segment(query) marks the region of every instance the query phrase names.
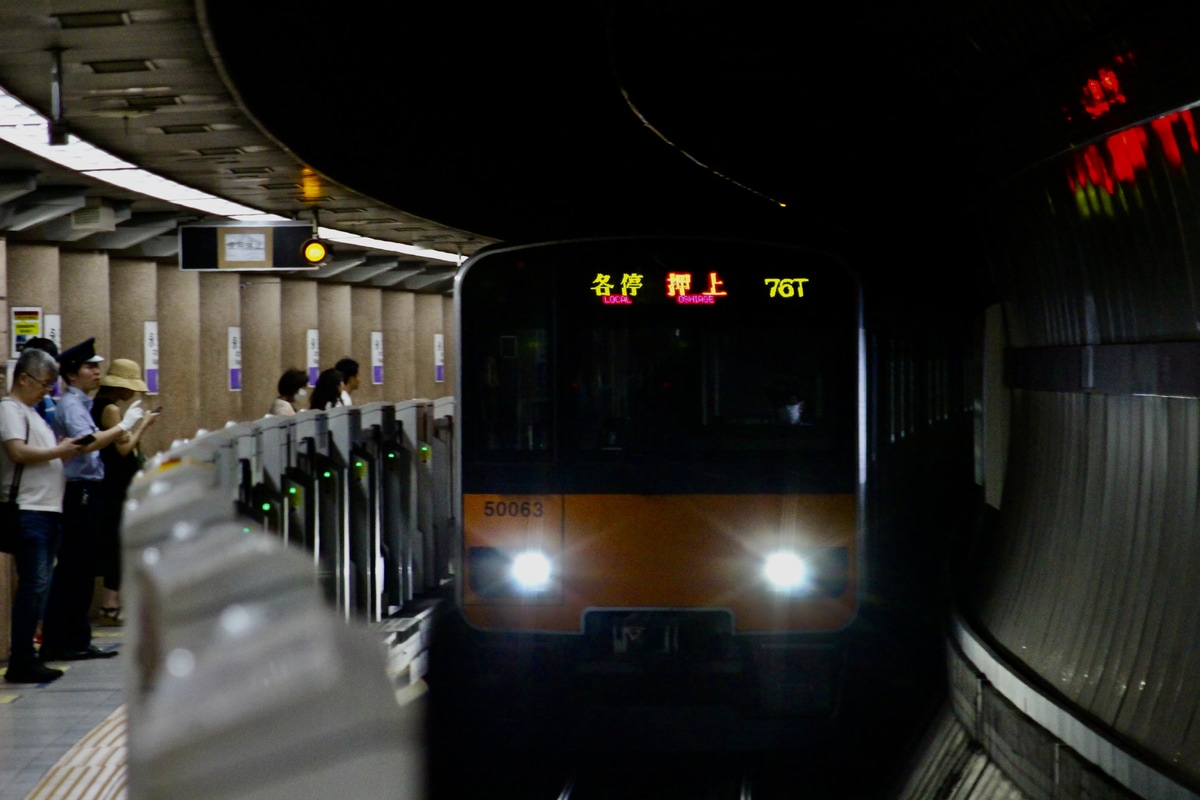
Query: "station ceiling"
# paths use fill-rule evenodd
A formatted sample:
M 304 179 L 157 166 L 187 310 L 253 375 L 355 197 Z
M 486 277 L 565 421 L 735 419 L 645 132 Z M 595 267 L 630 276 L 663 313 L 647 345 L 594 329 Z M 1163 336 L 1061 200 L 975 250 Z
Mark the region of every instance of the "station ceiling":
M 240 96 L 257 117 L 320 170 L 411 212 L 502 240 L 669 229 L 729 235 L 770 232 L 805 237 L 824 228 L 858 238 L 883 226 L 926 228 L 957 215 L 1017 169 L 1194 96 L 1172 94 L 1180 74 L 1196 66 L 1159 58 L 1155 46 L 1198 22 L 1196 5 L 1152 0 L 927 0 L 796 5 L 764 0 L 632 0 L 547 4 L 372 3 L 347 14 L 333 4 L 311 6 L 266 0 L 269 28 L 248 26 L 238 1 L 206 0 L 208 27 Z M 1122 67 L 1129 102 L 1092 121 L 1080 105 L 1088 80 L 1130 53 Z M 287 99 L 284 86 L 293 86 L 320 111 Z
M 52 67 L 61 58 L 62 118 L 72 132 L 159 175 L 259 209 L 308 221 L 315 209 L 323 226 L 467 256 L 490 242 L 618 233 L 694 233 L 873 246 L 878 254 L 898 242 L 945 242 L 976 199 L 1026 166 L 1114 128 L 1196 100 L 1187 94 L 1200 71 L 1195 62 L 1156 62 L 1156 42 L 1194 30 L 1200 9 L 1158 0 L 1034 0 L 829 4 L 812 9 L 756 0 L 656 0 L 545 4 L 325 3 L 219 0 L 8 0 L 0 6 L 0 85 L 47 116 L 53 115 Z M 0 227 L 5 235 L 170 259 L 175 227 L 204 215 L 103 185 L 4 146 L 0 150 Z M 444 292 L 454 265 L 413 256 L 350 251 L 351 258 L 310 277 Z M 1086 82 L 1119 58 L 1130 100 L 1099 123 L 1078 109 Z M 62 209 L 82 199 L 112 204 L 121 220 L 110 232 L 82 231 Z
M 190 0 L 137 0 L 133 3 L 100 3 L 87 0 L 7 0 L 0 5 L 0 87 L 49 118 L 60 118 L 68 132 L 152 173 L 251 208 L 311 223 L 315 210 L 321 227 L 466 257 L 490 240 L 485 237 L 428 220 L 353 190 L 316 170 L 256 122 L 241 104 Z M 221 218 L 112 185 L 5 143 L 0 143 L 0 233 L 9 239 L 49 242 L 68 248 L 109 250 L 114 256 L 177 260 L 179 226 Z M 430 291 L 446 290 L 455 262 L 339 245 L 322 269 L 293 274 L 322 280 Z M 279 90 L 299 95 L 297 86 L 281 86 Z

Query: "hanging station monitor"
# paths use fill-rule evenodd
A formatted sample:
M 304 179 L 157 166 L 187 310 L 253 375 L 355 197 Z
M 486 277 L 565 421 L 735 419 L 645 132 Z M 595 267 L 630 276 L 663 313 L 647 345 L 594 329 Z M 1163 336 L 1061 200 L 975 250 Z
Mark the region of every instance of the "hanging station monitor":
M 252 271 L 317 269 L 319 264 L 305 259 L 304 246 L 313 236 L 312 225 L 308 223 L 284 223 L 267 225 L 223 223 L 187 225 L 179 228 L 179 263 L 181 269 L 199 271 Z

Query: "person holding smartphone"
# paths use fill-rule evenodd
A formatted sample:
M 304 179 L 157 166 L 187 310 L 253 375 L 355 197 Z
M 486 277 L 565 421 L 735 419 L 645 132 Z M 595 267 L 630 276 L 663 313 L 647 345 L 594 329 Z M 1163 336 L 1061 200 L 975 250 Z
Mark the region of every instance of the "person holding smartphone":
M 11 610 L 11 647 L 5 679 L 10 684 L 40 684 L 56 680 L 64 673 L 38 662 L 34 639 L 39 618 L 50 588 L 53 565 L 59 547 L 64 487 L 63 463 L 83 452 L 83 446 L 75 440 L 57 440 L 51 428 L 36 410 L 39 403 L 53 387 L 58 376 L 58 367 L 53 357 L 40 348 L 23 349 L 17 360 L 9 393 L 0 402 L 0 491 L 6 500 L 15 500 L 18 506 L 18 540 L 13 554 L 17 576 L 17 586 Z M 16 488 L 15 497 L 7 497 Z
M 98 622 L 104 626 L 118 626 L 122 624 L 120 596 L 121 572 L 121 547 L 119 535 L 122 511 L 128 488 L 133 478 L 143 465 L 141 437 L 157 418 L 160 408 L 145 414 L 128 432 L 99 451 L 105 470 L 100 494 L 103 502 L 102 518 L 99 528 L 96 568 L 103 581 Z M 105 430 L 120 425 L 124 410 L 137 394 L 148 391 L 139 363 L 128 359 L 114 359 L 99 382 L 99 388 L 92 402 L 91 416 L 98 429 Z
M 62 536 L 44 615 L 40 657 L 43 662 L 107 658 L 117 655 L 115 650 L 101 650 L 93 645 L 89 613 L 94 589 L 95 563 L 103 501 L 104 466 L 99 451 L 130 431 L 145 414 L 138 401 L 131 405 L 118 424 L 102 430 L 92 420 L 90 393 L 99 386 L 102 357 L 96 354 L 94 337 L 60 352 L 58 361 L 66 388 L 58 404 L 52 426 L 59 437 L 73 440 L 90 434 L 96 438 L 83 449 L 83 454 L 64 464 L 66 484 L 63 502 Z

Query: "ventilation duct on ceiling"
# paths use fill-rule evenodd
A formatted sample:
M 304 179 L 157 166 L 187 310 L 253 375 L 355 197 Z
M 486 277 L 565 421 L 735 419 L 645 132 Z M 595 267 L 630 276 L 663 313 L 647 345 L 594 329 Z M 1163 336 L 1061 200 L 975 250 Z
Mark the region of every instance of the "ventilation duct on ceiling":
M 71 226 L 73 231 L 94 233 L 99 232 L 113 232 L 116 227 L 116 217 L 113 207 L 100 198 L 89 198 L 84 207 L 72 212 L 71 217 Z

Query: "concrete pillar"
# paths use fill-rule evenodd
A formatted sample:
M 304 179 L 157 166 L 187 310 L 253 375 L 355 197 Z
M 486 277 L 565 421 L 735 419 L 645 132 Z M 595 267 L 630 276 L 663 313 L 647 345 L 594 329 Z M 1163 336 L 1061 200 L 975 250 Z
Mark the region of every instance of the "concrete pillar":
M 0 657 L 7 658 L 11 645 L 11 615 L 13 598 L 16 587 L 14 560 L 10 554 L 0 554 L 0 647 L 4 647 Z M 0 237 L 0 333 L 6 361 L 11 354 L 11 333 L 9 327 L 9 297 L 11 293 L 9 282 L 7 241 Z M 6 383 L 0 377 L 0 389 L 8 390 Z
M 7 288 L 8 306 L 4 310 L 4 348 L 5 358 L 11 358 L 10 308 L 14 306 L 30 306 L 41 307 L 43 315 L 62 313 L 60 302 L 60 261 L 58 248 L 50 245 L 7 242 Z
M 200 422 L 200 344 L 198 334 L 200 323 L 200 298 L 199 273 L 181 270 L 175 266 L 160 266 L 157 270 L 157 281 L 159 344 L 159 393 L 157 403 L 164 406 L 163 413 L 144 439 L 145 450 L 149 455 L 165 448 L 175 439 L 193 439 Z
M 445 361 L 445 381 L 443 385 L 443 395 L 450 396 L 456 394 L 457 346 L 457 336 L 458 330 L 453 296 L 444 296 L 442 305 L 444 341 L 445 345 L 444 353 Z
M 267 413 L 277 393 L 278 380 L 283 371 L 281 320 L 282 284 L 279 278 L 269 277 L 258 278 L 246 276 L 241 285 L 242 362 L 243 366 L 242 419 L 255 419 Z
M 382 315 L 384 335 L 385 380 L 383 390 L 384 399 L 393 402 L 399 402 L 416 397 L 415 356 L 415 296 L 412 292 L 388 291 L 382 295 Z
M 131 359 L 139 364 L 145 373 L 144 340 L 144 322 L 157 320 L 157 266 L 153 261 L 139 260 L 111 260 L 109 270 L 110 322 L 111 340 L 109 351 L 104 354 L 107 359 L 120 358 Z
M 353 357 L 351 350 L 352 311 L 350 286 L 345 284 L 320 284 L 317 289 L 321 353 L 320 365 L 322 371 L 333 367 L 338 360 L 347 356 Z
M 453 393 L 445 383 L 435 383 L 434 362 L 435 334 L 443 334 L 442 301 L 441 295 L 424 294 L 415 294 L 415 333 L 416 343 L 414 353 L 415 359 L 416 395 L 423 398 L 434 399 Z
M 281 313 L 281 342 L 282 366 L 279 373 L 288 368 L 307 369 L 307 352 L 306 333 L 310 328 L 319 330 L 318 317 L 318 295 L 316 282 L 309 280 L 284 280 L 281 287 L 282 308 Z M 321 357 L 324 362 L 326 352 L 324 342 L 321 342 Z M 307 402 L 300 402 L 301 409 L 307 408 Z
M 111 361 L 110 310 L 108 300 L 110 296 L 109 259 L 106 252 L 83 251 L 79 252 L 63 251 L 59 254 L 60 268 L 59 276 L 63 335 L 62 347 L 69 347 L 94 336 L 96 353 Z
M 0 338 L 0 343 L 3 343 L 5 359 L 11 358 L 11 333 L 9 323 L 9 299 L 10 294 L 7 263 L 7 240 L 0 238 Z M 8 388 L 0 379 L 0 395 Z
M 354 404 L 359 405 L 384 399 L 382 384 L 378 386 L 372 383 L 372 371 L 371 332 L 383 330 L 382 315 L 382 290 L 374 287 L 351 287 L 351 336 L 350 357 L 359 362 L 360 386 L 353 396 Z
M 241 392 L 231 390 L 228 352 L 229 327 L 241 327 L 239 273 L 202 272 L 200 276 L 200 320 L 199 331 L 200 353 L 200 425 L 209 430 L 221 429 L 229 421 L 242 420 Z

